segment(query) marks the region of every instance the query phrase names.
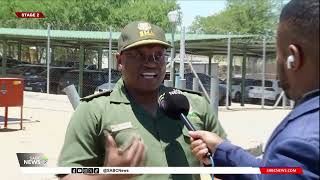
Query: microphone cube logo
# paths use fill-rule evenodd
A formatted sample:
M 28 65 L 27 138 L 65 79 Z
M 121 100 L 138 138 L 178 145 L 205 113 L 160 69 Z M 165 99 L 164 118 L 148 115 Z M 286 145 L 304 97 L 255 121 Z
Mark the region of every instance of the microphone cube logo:
M 20 165 L 20 167 L 46 167 L 48 162 L 48 158 L 42 153 L 16 153 L 17 155 L 18 160 Z
M 182 94 L 182 91 L 181 91 L 177 89 L 172 89 L 171 91 L 167 92 L 165 92 L 159 96 L 158 100 L 158 104 L 161 105 L 161 104 L 164 105 L 163 103 L 164 103 L 165 96 L 172 95 Z
M 173 91 L 170 91 L 169 94 L 172 95 L 178 94 L 182 94 L 182 91 L 177 89 L 173 89 Z

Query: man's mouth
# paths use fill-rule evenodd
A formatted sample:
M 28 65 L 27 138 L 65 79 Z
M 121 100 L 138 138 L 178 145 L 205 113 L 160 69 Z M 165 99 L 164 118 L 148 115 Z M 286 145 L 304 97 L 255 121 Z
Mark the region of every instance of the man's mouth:
M 149 72 L 147 73 L 142 73 L 141 76 L 146 79 L 152 79 L 157 77 L 157 73 Z

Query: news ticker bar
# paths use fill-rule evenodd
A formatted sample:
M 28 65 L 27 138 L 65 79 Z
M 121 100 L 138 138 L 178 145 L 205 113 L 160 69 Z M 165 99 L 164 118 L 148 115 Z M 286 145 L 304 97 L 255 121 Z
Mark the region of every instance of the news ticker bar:
M 302 168 L 296 167 L 259 167 L 261 168 L 255 167 L 52 167 L 54 168 L 46 167 L 21 167 L 23 173 L 30 174 L 303 174 Z

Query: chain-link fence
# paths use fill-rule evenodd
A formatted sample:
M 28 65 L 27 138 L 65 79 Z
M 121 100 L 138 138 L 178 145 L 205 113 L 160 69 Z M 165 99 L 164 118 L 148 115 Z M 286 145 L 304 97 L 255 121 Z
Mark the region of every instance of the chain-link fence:
M 219 97 L 218 101 L 219 105 L 228 105 L 232 103 L 261 103 L 264 105 L 274 105 L 279 99 L 283 94 L 278 82 L 276 68 L 274 37 L 254 36 L 251 38 L 240 38 L 230 39 L 231 43 L 228 52 L 228 39 L 220 39 L 218 45 L 212 44 L 212 50 L 217 45 L 220 49 L 218 54 L 213 51 L 205 56 L 200 56 L 201 52 L 188 49 L 188 39 L 186 43 L 187 54 L 185 58 L 192 63 L 186 63 L 184 72 L 186 84 L 185 88 L 202 92 L 210 102 L 212 78 L 216 76 L 218 80 Z M 1 61 L 6 48 L 6 53 L 7 75 L 12 76 L 21 76 L 25 78 L 25 86 L 26 90 L 42 92 L 47 92 L 47 78 L 49 74 L 49 93 L 59 94 L 64 93 L 63 88 L 72 82 L 83 96 L 89 95 L 95 92 L 99 92 L 107 90 L 120 78 L 120 72 L 116 70 L 115 54 L 115 50 L 113 50 L 110 67 L 111 67 L 111 86 L 109 86 L 109 57 L 108 42 L 106 41 L 104 47 L 98 47 L 84 46 L 84 62 L 80 70 L 81 49 L 78 44 L 67 44 L 59 41 L 59 45 L 51 46 L 50 73 L 46 73 L 47 65 L 47 50 L 46 43 L 39 43 L 32 41 L 22 43 L 18 40 L 3 39 L 2 43 L 0 43 L 0 51 Z M 75 27 L 59 23 L 50 24 L 51 30 L 81 30 L 103 32 L 107 32 L 107 25 L 97 24 L 87 24 Z M 7 21 L 2 24 L 2 27 L 12 27 L 21 28 L 38 27 L 44 31 L 47 29 L 46 24 L 36 21 L 28 21 L 28 24 L 24 23 L 20 24 L 15 21 Z M 179 81 L 179 54 L 176 55 L 175 74 L 173 79 Z M 215 73 L 212 69 L 217 65 L 218 67 Z M 192 79 L 199 78 L 199 82 Z M 178 47 L 176 52 L 180 52 Z
M 292 101 L 290 103 L 285 96 L 279 82 L 277 75 L 276 56 L 274 40 L 274 37 L 269 37 L 267 42 L 265 36 L 257 36 L 259 37 L 249 40 L 236 40 L 239 42 L 243 41 L 244 43 L 234 44 L 230 46 L 230 57 L 228 57 L 228 46 L 225 46 L 225 54 L 213 54 L 205 56 L 193 55 L 186 55 L 184 61 L 190 62 L 192 63 L 186 63 L 185 74 L 186 88 L 191 90 L 200 91 L 207 97 L 208 101 L 212 101 L 216 97 L 219 106 L 227 106 L 228 109 L 231 104 L 238 104 L 242 106 L 246 104 L 257 104 L 264 108 L 266 106 L 273 108 L 281 104 L 284 107 L 293 106 Z M 215 85 L 219 93 L 211 92 L 211 87 Z M 180 63 L 179 55 L 177 55 L 176 60 Z M 176 71 L 179 71 L 179 65 L 175 66 Z M 217 86 L 212 80 L 212 79 L 216 79 L 214 82 L 219 83 Z M 175 84 L 177 88 L 180 85 Z M 227 44 L 227 40 L 223 43 Z M 186 46 L 188 46 L 188 42 L 186 42 Z M 241 49 L 240 53 L 237 49 Z
M 82 97 L 98 92 L 109 90 L 109 86 L 105 85 L 109 82 L 109 71 L 108 54 L 107 50 L 102 50 L 101 56 L 101 61 L 100 66 L 98 60 L 98 52 L 94 50 L 86 50 L 85 55 L 85 62 L 81 71 L 80 69 L 79 54 L 79 49 L 71 48 L 66 48 L 56 47 L 51 53 L 51 60 L 49 74 L 50 85 L 49 88 L 49 93 L 58 94 L 64 94 L 63 90 L 67 85 L 74 84 L 78 90 L 79 88 L 79 81 L 80 77 L 78 73 L 82 73 L 82 93 Z M 23 77 L 25 80 L 25 90 L 37 92 L 47 92 L 47 79 L 46 49 L 42 47 L 24 46 L 21 49 L 21 58 L 19 59 L 16 50 L 8 52 L 6 63 L 6 76 L 15 77 Z M 114 84 L 120 77 L 120 72 L 116 70 L 115 58 L 113 53 L 110 66 L 111 68 L 111 84 Z M 9 47 L 14 47 L 14 45 L 10 45 Z M 1 55 L 1 62 L 3 59 Z
M 57 94 L 63 94 L 64 87 L 72 83 L 76 86 L 82 97 L 98 92 L 109 90 L 109 89 L 120 77 L 120 73 L 117 69 L 115 59 L 115 51 L 111 51 L 111 58 L 109 58 L 109 52 L 108 41 L 96 45 L 85 42 L 84 43 L 82 52 L 80 46 L 81 40 L 74 42 L 70 42 L 52 39 L 50 41 L 50 56 L 49 73 L 47 73 L 47 48 L 47 40 L 38 41 L 37 33 L 34 39 L 25 39 L 21 37 L 8 38 L 4 37 L 0 38 L 0 42 L 1 74 L 6 76 L 23 77 L 25 80 L 25 90 L 39 92 L 47 92 Z M 13 20 L 1 21 L 1 28 L 8 30 L 12 30 L 12 32 L 28 30 L 34 30 L 41 34 L 47 34 L 48 24 L 40 19 L 19 19 Z M 56 22 L 57 23 L 50 23 L 50 31 L 55 30 L 70 30 L 70 34 L 77 31 L 83 34 L 88 31 L 100 33 L 103 32 L 108 33 L 108 24 L 102 24 L 64 24 Z M 109 66 L 111 69 L 111 77 L 109 78 Z M 81 57 L 83 60 L 83 64 L 81 64 Z M 109 80 L 112 85 L 109 87 Z M 6 64 L 4 69 L 3 64 Z M 49 81 L 49 87 L 47 85 Z

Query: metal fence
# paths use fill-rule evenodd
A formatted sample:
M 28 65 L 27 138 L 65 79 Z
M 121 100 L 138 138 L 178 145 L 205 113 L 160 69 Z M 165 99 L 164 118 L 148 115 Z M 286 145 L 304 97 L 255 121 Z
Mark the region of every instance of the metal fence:
M 105 42 L 103 46 L 95 47 L 87 47 L 76 45 L 72 46 L 58 42 L 61 44 L 53 46 L 50 37 L 51 30 L 80 30 L 84 32 L 89 31 L 110 31 L 112 29 L 106 29 L 106 24 L 85 24 L 81 26 L 73 26 L 59 23 L 47 24 L 38 20 L 29 20 L 25 23 L 23 19 L 15 20 L 1 21 L 1 28 L 13 28 L 12 31 L 17 30 L 21 28 L 26 29 L 47 30 L 47 41 L 44 43 L 39 43 L 36 38 L 32 41 L 27 41 L 23 39 L 0 37 L 1 75 L 23 77 L 25 80 L 25 86 L 26 90 L 59 94 L 64 94 L 63 88 L 71 83 L 75 84 L 80 96 L 84 96 L 107 90 L 120 78 L 120 74 L 117 70 L 115 59 L 115 53 L 112 49 L 111 43 Z
M 252 41 L 246 41 L 245 47 L 256 45 L 259 40 L 261 45 L 260 49 L 256 49 L 254 54 L 247 53 L 245 50 L 241 57 L 241 55 L 233 53 L 234 46 L 231 46 L 231 38 L 226 39 L 224 43 L 229 44 L 225 47 L 227 53 L 223 55 L 215 55 L 214 53 L 209 57 L 204 57 L 192 55 L 181 55 L 185 52 L 180 53 L 175 59 L 180 65 L 175 66 L 176 71 L 180 71 L 179 75 L 175 75 L 176 84 L 175 82 L 175 87 L 191 89 L 197 91 L 201 91 L 210 103 L 214 106 L 220 106 L 224 105 L 229 110 L 231 103 L 240 103 L 241 107 L 247 104 L 260 104 L 262 108 L 275 108 L 282 104 L 283 108 L 293 108 L 293 101 L 289 102 L 281 88 L 277 75 L 276 60 L 276 52 L 274 51 L 267 50 L 267 46 L 271 45 L 267 43 L 267 39 L 276 39 L 273 37 L 269 37 L 262 35 Z M 181 78 L 181 66 L 182 63 L 187 65 L 183 69 L 185 75 Z M 185 45 L 182 39 L 182 44 L 181 49 Z M 167 82 L 167 84 L 172 84 L 172 82 Z
M 281 97 L 284 97 L 283 106 L 287 105 L 283 93 L 272 84 L 277 81 L 276 70 L 275 52 L 267 52 L 266 48 L 268 39 L 274 39 L 274 37 L 259 36 L 251 41 L 243 41 L 241 46 L 255 46 L 257 43 L 261 45 L 260 49 L 255 51 L 258 54 L 254 55 L 245 52 L 241 55 L 233 53 L 234 46 L 232 44 L 232 37 L 223 40 L 224 46 L 226 54 L 215 54 L 214 52 L 208 57 L 198 56 L 196 51 L 192 56 L 189 52 L 184 51 L 186 45 L 184 41 L 184 29 L 181 30 L 180 47 L 175 49 L 180 53 L 168 65 L 168 73 L 170 73 L 170 80 L 165 81 L 166 85 L 189 89 L 202 92 L 209 102 L 214 106 L 223 105 L 229 108 L 230 103 L 261 103 L 262 109 L 267 105 L 276 105 L 280 103 Z M 101 49 L 84 48 L 85 52 L 85 58 L 81 54 L 82 48 L 58 46 L 54 48 L 48 48 L 50 41 L 49 37 L 47 46 L 41 45 L 8 43 L 5 48 L 4 43 L 0 44 L 0 53 L 2 58 L 6 47 L 7 67 L 7 75 L 14 76 L 23 76 L 26 80 L 26 90 L 59 94 L 64 93 L 63 88 L 72 83 L 75 84 L 76 88 L 82 96 L 90 95 L 95 92 L 100 92 L 110 89 L 115 82 L 121 77 L 120 72 L 116 70 L 115 54 L 115 50 L 112 50 L 111 41 L 105 43 L 105 47 Z M 106 31 L 113 32 L 106 25 L 92 24 L 86 24 L 81 27 L 81 30 L 96 31 Z M 51 24 L 48 30 L 48 35 L 51 29 L 62 30 L 75 30 L 75 27 L 57 23 L 58 24 Z M 33 28 L 48 29 L 42 23 L 29 21 L 29 26 L 23 25 L 23 28 Z M 11 27 L 22 28 L 22 26 L 10 21 L 2 23 L 2 27 Z M 85 59 L 82 65 L 80 59 Z M 256 82 L 250 82 L 252 78 Z M 271 87 L 269 80 L 272 82 Z

